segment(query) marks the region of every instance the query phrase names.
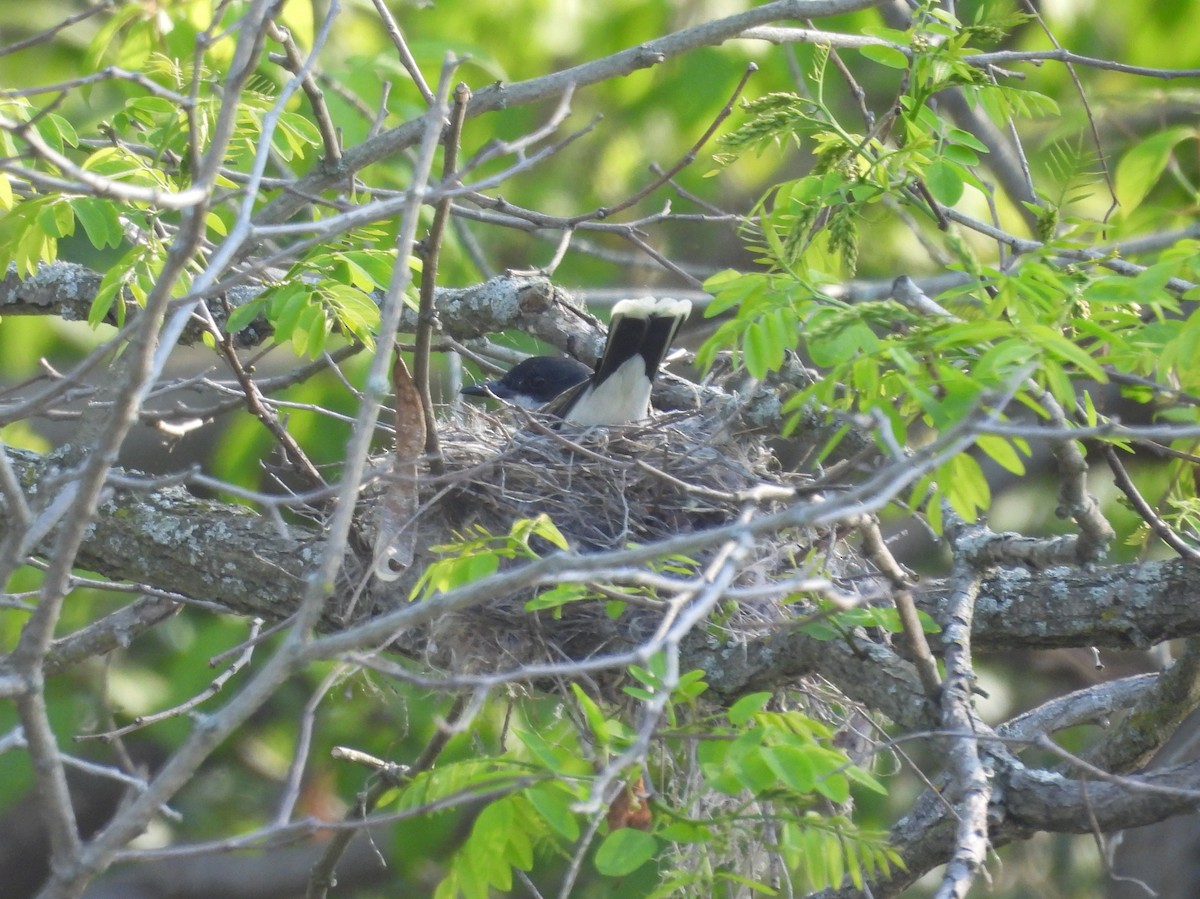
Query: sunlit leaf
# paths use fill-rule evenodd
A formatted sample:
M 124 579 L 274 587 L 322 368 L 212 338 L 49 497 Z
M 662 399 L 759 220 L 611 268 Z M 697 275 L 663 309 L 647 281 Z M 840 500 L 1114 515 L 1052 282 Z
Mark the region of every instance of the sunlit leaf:
M 958 166 L 945 160 L 935 160 L 926 169 L 924 173 L 927 186 L 935 198 L 941 203 L 947 206 L 953 206 L 957 204 L 962 196 L 964 188 L 963 180 Z
M 1194 127 L 1178 126 L 1152 135 L 1134 146 L 1123 155 L 1116 168 L 1115 181 L 1117 198 L 1126 214 L 1137 208 L 1165 170 L 1174 149 L 1181 141 L 1197 136 Z
M 607 876 L 620 877 L 632 873 L 652 858 L 658 849 L 658 842 L 654 836 L 643 831 L 631 828 L 620 828 L 607 836 L 597 850 L 594 861 L 597 871 Z
M 735 726 L 742 726 L 747 722 L 770 701 L 772 694 L 768 692 L 760 692 L 746 695 L 740 698 L 730 707 L 726 714 L 731 724 Z
M 859 48 L 859 52 L 866 58 L 893 69 L 906 69 L 909 64 L 908 57 L 901 51 L 895 47 L 878 44 L 868 44 Z

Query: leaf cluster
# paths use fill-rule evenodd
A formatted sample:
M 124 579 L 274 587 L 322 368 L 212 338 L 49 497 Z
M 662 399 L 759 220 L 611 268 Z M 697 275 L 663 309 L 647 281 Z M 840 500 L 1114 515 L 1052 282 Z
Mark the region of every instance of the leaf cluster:
M 669 870 L 672 858 L 700 852 L 710 863 L 694 870 L 667 872 L 657 895 L 708 895 L 723 882 L 748 884 L 770 896 L 771 887 L 744 879 L 726 862 L 730 827 L 778 855 L 817 889 L 838 884 L 846 876 L 859 888 L 867 877 L 891 872 L 903 864 L 880 833 L 859 828 L 846 816 L 821 810 L 848 802 L 852 785 L 882 795 L 885 786 L 834 746 L 832 730 L 801 712 L 768 710 L 774 699 L 767 692 L 745 696 L 722 714 L 702 713 L 699 701 L 706 688 L 701 671 L 692 671 L 682 676 L 672 693 L 667 726 L 655 740 L 656 768 L 681 766 L 695 752 L 701 791 L 713 790 L 728 797 L 728 806 L 699 818 L 684 800 L 662 793 L 638 800 L 648 804 L 645 826 L 620 826 L 610 808 L 595 812 L 591 799 L 599 771 L 638 739 L 617 709 L 606 709 L 577 685 L 571 685 L 576 714 L 550 721 L 515 720 L 508 729 L 509 746 L 493 757 L 463 759 L 422 774 L 386 801 L 398 810 L 412 810 L 452 798 L 503 791 L 475 817 L 435 896 L 487 897 L 489 889 L 510 890 L 515 871 L 530 871 L 539 852 L 569 858 L 594 815 L 609 815 L 590 859 L 596 874 L 606 878 L 626 878 L 657 858 L 658 866 Z M 640 685 L 626 689 L 630 696 L 644 700 L 664 688 L 662 655 L 632 673 Z
M 891 44 L 864 47 L 867 59 L 905 71 L 904 90 L 894 107 L 894 120 L 862 135 L 844 124 L 824 98 L 825 56 L 820 53 L 810 72 L 811 96 L 774 94 L 746 107 L 747 121 L 725 141 L 731 154 L 760 151 L 770 142 L 808 146 L 816 159 L 810 174 L 775 186 L 758 207 L 757 227 L 750 235 L 760 271 L 724 271 L 705 282 L 714 297 L 705 314 L 722 320 L 697 357 L 708 368 L 726 351 L 756 379 L 769 379 L 792 353 L 800 353 L 818 370 L 817 378 L 785 399 L 786 432 L 794 431 L 807 409 L 820 408 L 874 423 L 880 450 L 947 439 L 972 423 L 1020 421 L 1019 414 L 1056 422 L 1051 405 L 1081 413 L 1080 424 L 1094 426 L 1108 420 L 1087 397 L 1117 372 L 1145 378 L 1145 385 L 1121 384 L 1123 395 L 1147 403 L 1153 416 L 1173 385 L 1196 385 L 1195 313 L 1167 289 L 1172 279 L 1193 280 L 1197 272 L 1191 240 L 1181 240 L 1135 275 L 1105 272 L 1101 258 L 1064 266 L 1062 254 L 1090 250 L 1098 232 L 1094 220 L 1070 214 L 1091 192 L 1079 184 L 1089 158 L 1074 159 L 1061 141 L 1052 145 L 1056 169 L 1070 172 L 1074 187 L 1039 192 L 1040 205 L 1030 205 L 1042 243 L 1025 250 L 1019 265 L 986 263 L 966 230 L 945 222 L 941 210 L 993 192 L 976 171 L 987 148 L 976 136 L 952 126 L 932 105 L 937 92 L 951 86 L 964 90 L 969 100 L 1002 126 L 1014 117 L 1054 113 L 1050 98 L 985 77 L 968 61 L 972 41 L 991 25 L 963 26 L 943 11 L 929 7 L 910 32 L 880 32 Z M 853 272 L 869 238 L 861 228 L 881 236 L 880 207 L 930 225 L 920 236 L 948 259 L 944 268 L 962 273 L 962 286 L 949 288 L 920 310 L 892 300 L 849 303 L 835 296 L 841 272 Z M 991 504 L 991 492 L 979 460 L 985 456 L 1010 473 L 1022 475 L 1031 446 L 1022 438 L 981 435 L 971 442 L 978 453 L 955 452 L 912 486 L 908 506 L 924 510 L 938 531 L 943 501 L 969 522 Z M 1188 129 L 1170 128 L 1139 143 L 1117 166 L 1117 193 L 1134 205 L 1159 181 Z M 1194 404 L 1170 410 L 1171 421 L 1196 421 Z

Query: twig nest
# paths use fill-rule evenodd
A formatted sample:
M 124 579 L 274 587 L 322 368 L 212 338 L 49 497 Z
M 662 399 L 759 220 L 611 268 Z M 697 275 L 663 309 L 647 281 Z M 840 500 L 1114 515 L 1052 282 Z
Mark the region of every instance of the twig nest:
M 516 521 L 547 514 L 576 553 L 589 554 L 699 532 L 733 522 L 750 508 L 762 514 L 805 499 L 812 480 L 806 476 L 782 471 L 761 435 L 738 430 L 732 407 L 666 415 L 628 427 L 580 430 L 521 410 L 506 410 L 496 417 L 474 409 L 439 428 L 446 475 L 423 482 L 414 570 L 375 597 L 389 605 L 406 601 L 421 570 L 443 556 L 431 550 L 483 532 L 506 536 Z M 496 597 L 484 605 L 443 617 L 426 634 L 405 636 L 403 649 L 420 655 L 433 667 L 459 672 L 502 671 L 533 662 L 566 661 L 632 648 L 654 635 L 667 608 L 651 594 L 638 601 L 615 604 L 611 596 L 572 602 L 551 610 L 530 612 L 528 594 Z M 836 539 L 814 533 L 781 532 L 761 535 L 739 569 L 736 585 L 761 587 L 777 580 L 829 571 L 829 552 Z M 786 590 L 756 592 L 755 598 L 723 603 L 709 626 L 733 641 L 787 619 Z M 678 562 L 683 577 L 700 575 L 713 550 L 701 549 Z M 530 546 L 542 555 L 556 550 L 535 540 Z
M 765 483 L 784 484 L 773 457 L 758 440 L 735 435 L 720 416 L 680 412 L 645 423 L 619 428 L 578 429 L 530 414 L 514 428 L 493 426 L 497 420 L 476 414 L 443 435 L 447 468 L 471 476 L 463 491 L 477 503 L 464 511 L 490 530 L 507 529 L 515 518 L 547 513 L 580 553 L 596 552 L 701 530 L 734 518 L 748 500 L 747 493 Z

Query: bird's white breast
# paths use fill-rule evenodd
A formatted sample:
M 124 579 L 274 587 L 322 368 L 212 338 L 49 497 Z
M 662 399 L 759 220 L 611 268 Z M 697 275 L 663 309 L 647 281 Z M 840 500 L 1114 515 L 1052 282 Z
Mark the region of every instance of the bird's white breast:
M 646 364 L 642 355 L 635 355 L 625 362 L 596 388 L 591 388 L 579 398 L 565 416 L 567 421 L 584 426 L 607 425 L 618 425 L 646 418 L 648 414 L 651 389 L 651 383 L 646 374 Z

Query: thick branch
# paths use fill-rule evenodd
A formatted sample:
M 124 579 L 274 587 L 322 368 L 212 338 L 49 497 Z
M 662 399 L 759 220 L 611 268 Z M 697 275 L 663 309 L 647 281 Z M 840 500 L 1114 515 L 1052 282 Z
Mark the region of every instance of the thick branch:
M 516 327 L 575 354 L 586 361 L 596 360 L 603 341 L 587 317 L 580 312 L 580 304 L 544 277 L 503 275 L 467 289 L 436 288 L 435 301 L 440 331 L 462 341 Z M 34 274 L 22 280 L 12 264 L 0 281 L 0 315 L 57 315 L 66 320 L 86 320 L 102 275 L 75 263 L 59 262 L 41 265 Z M 264 343 L 272 331 L 263 319 L 238 334 L 235 342 L 242 347 Z M 260 286 L 238 288 L 227 297 L 230 310 L 258 297 L 266 289 Z M 185 331 L 180 342 L 188 346 L 202 340 L 204 328 L 198 325 Z M 410 333 L 416 329 L 416 314 L 406 307 L 399 330 Z M 214 303 L 211 312 L 218 325 L 224 327 L 226 311 Z M 382 291 L 371 296 L 378 303 L 382 300 Z
M 589 364 L 595 364 L 603 348 L 604 334 L 599 323 L 582 309 L 579 301 L 544 277 L 505 274 L 468 288 L 435 288 L 434 302 L 439 332 L 461 342 L 508 330 L 521 330 Z M 12 265 L 0 283 L 0 315 L 58 315 L 67 320 L 84 320 L 100 282 L 100 275 L 74 263 L 54 263 L 41 266 L 35 274 L 22 281 Z M 746 425 L 778 430 L 782 421 L 779 398 L 772 390 L 761 390 L 739 410 Z M 656 380 L 655 401 L 660 408 L 693 408 L 702 390 L 669 374 Z M 255 346 L 268 340 L 272 330 L 263 318 L 233 336 L 233 343 L 240 348 Z M 255 299 L 264 289 L 260 287 L 242 287 L 227 295 L 229 310 Z M 807 431 L 831 431 L 841 423 L 829 424 L 819 412 L 813 412 L 803 423 Z M 405 306 L 398 331 L 408 333 L 416 331 L 417 313 Z M 179 343 L 193 344 L 201 340 L 206 328 L 198 324 L 185 329 Z M 843 445 L 848 453 L 862 449 L 870 439 L 849 434 Z M 222 304 L 213 303 L 208 310 L 217 325 L 223 327 L 227 311 Z M 716 388 L 705 388 L 704 402 L 719 403 L 727 396 Z M 777 382 L 786 385 L 798 382 L 800 374 L 785 367 Z M 381 303 L 383 294 L 376 292 L 371 298 Z M 7 411 L 0 402 L 0 417 Z
M 287 536 L 278 532 L 266 519 L 245 508 L 197 498 L 178 486 L 155 490 L 114 492 L 101 506 L 96 521 L 84 541 L 77 559 L 80 565 L 116 580 L 127 580 L 156 587 L 170 583 L 166 590 L 200 602 L 218 604 L 237 614 L 279 621 L 293 612 L 305 570 L 314 562 L 319 546 L 317 533 L 294 528 Z M 10 447 L 3 449 L 34 507 L 40 507 L 39 490 L 53 494 L 57 472 L 53 459 Z M 0 506 L 0 539 L 7 539 L 11 525 L 7 508 Z
M 1013 766 L 998 773 L 990 814 L 989 840 L 994 848 L 1044 832 L 1080 834 L 1092 832 L 1093 824 L 1106 833 L 1147 825 L 1195 810 L 1200 803 L 1195 793 L 1180 792 L 1200 790 L 1200 760 L 1169 769 L 1126 779 L 1122 783 L 1069 778 L 1040 769 Z M 870 886 L 875 899 L 897 896 L 925 873 L 943 863 L 954 846 L 956 823 L 941 800 L 928 797 L 892 830 L 892 844 L 901 847 L 907 869 Z M 862 893 L 852 888 L 821 892 L 821 899 L 860 897 Z
M 281 534 L 269 521 L 242 507 L 199 499 L 178 486 L 137 492 L 117 491 L 105 503 L 82 548 L 79 562 L 109 578 L 137 582 L 201 602 L 218 604 L 233 613 L 277 622 L 293 612 L 296 598 L 287 586 L 298 588 L 319 547 L 320 533 L 294 524 Z M 1200 633 L 1200 612 L 1192 599 L 1200 590 L 1200 570 L 1178 559 L 1081 569 L 1057 568 L 1039 572 L 1022 569 L 995 569 L 983 580 L 976 606 L 972 639 L 976 649 L 1053 648 L 1088 646 L 1141 649 L 1163 641 Z M 803 670 L 815 642 L 806 636 L 780 631 L 735 649 L 708 648 L 713 665 L 728 653 L 713 689 L 727 693 L 758 688 L 785 673 Z M 8 460 L 30 499 L 52 474 L 52 462 L 36 453 L 5 447 Z M 918 605 L 937 619 L 944 619 L 946 598 L 941 584 L 932 583 L 917 595 Z M 17 522 L 0 499 L 0 541 Z M 893 676 L 882 677 L 875 688 L 886 691 Z M 906 685 L 912 670 L 893 679 Z
M 1185 562 L 1172 560 L 1083 568 L 1052 568 L 1037 572 L 1022 568 L 994 569 L 982 583 L 976 606 L 972 638 L 976 648 L 989 650 L 1066 648 L 1093 646 L 1121 649 L 1144 649 L 1166 640 L 1197 634 L 1200 623 L 1193 597 L 1200 588 L 1200 569 Z M 944 619 L 948 597 L 942 584 L 933 582 L 917 597 L 918 605 L 938 620 Z

